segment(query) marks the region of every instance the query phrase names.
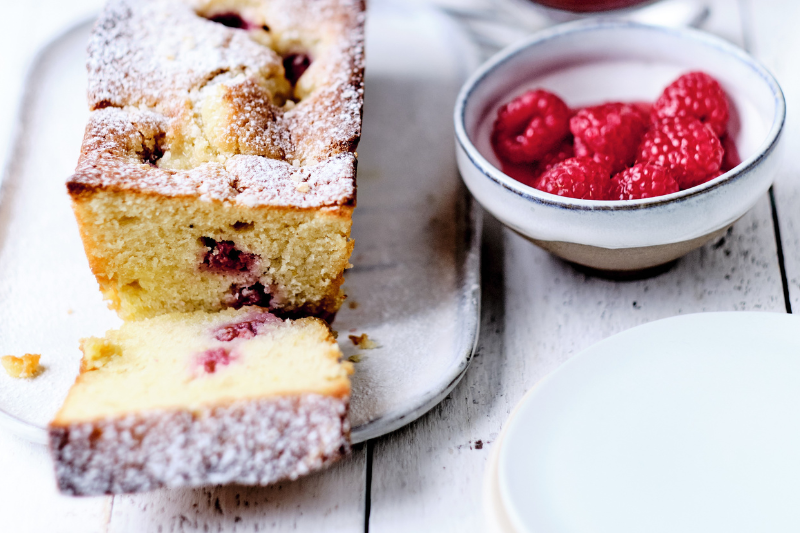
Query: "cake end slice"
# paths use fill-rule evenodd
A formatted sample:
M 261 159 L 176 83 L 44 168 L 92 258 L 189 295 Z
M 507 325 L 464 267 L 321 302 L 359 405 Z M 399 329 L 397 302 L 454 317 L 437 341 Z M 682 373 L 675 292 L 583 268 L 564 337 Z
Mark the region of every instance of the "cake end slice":
M 283 320 L 257 307 L 217 312 L 175 313 L 135 322 L 129 322 L 99 338 L 83 339 L 81 372 L 48 430 L 59 489 L 66 494 L 83 495 L 128 493 L 171 487 L 234 483 L 261 486 L 285 479 L 293 479 L 331 464 L 349 452 L 349 376 L 353 366 L 340 360 L 341 353 L 327 326 L 318 319 Z

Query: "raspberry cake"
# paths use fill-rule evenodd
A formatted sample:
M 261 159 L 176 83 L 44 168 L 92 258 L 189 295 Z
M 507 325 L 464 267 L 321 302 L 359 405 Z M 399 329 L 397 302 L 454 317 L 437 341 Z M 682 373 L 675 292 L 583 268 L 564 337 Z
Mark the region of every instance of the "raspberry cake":
M 138 319 L 172 312 L 209 311 L 253 305 L 266 307 L 283 316 L 315 315 L 329 318 L 341 306 L 343 276 L 352 248 L 351 217 L 356 201 L 356 147 L 360 137 L 363 90 L 363 36 L 364 6 L 362 0 L 110 0 L 95 26 L 89 49 L 89 117 L 78 167 L 67 183 L 89 262 L 105 297 L 124 319 Z
M 326 324 L 315 317 L 285 321 L 258 307 L 216 312 L 175 313 L 123 324 L 119 330 L 109 331 L 105 338 L 83 339 L 81 372 L 48 431 L 60 491 L 76 495 L 135 492 L 167 487 L 230 483 L 261 485 L 298 476 L 329 464 L 349 452 L 349 423 L 347 419 L 350 363 L 339 361 L 342 355 Z

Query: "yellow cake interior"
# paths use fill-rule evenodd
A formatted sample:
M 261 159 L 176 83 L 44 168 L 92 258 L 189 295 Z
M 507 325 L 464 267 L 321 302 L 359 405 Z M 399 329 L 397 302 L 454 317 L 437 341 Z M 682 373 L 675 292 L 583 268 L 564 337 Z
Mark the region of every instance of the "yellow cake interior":
M 110 330 L 103 339 L 91 338 L 83 340 L 82 371 L 53 422 L 54 425 L 65 425 L 159 409 L 198 410 L 202 408 L 237 401 L 289 395 L 313 393 L 340 397 L 349 395 L 348 375 L 352 372 L 352 365 L 340 361 L 342 354 L 325 324 L 314 318 L 282 321 L 258 308 L 244 308 L 237 311 L 230 309 L 215 313 L 175 313 L 144 320 L 124 323 L 119 330 Z M 252 322 L 255 316 L 258 334 L 221 341 L 220 333 L 233 325 Z M 269 320 L 261 326 L 259 318 Z M 220 353 L 228 354 L 220 360 Z
M 166 197 L 142 193 L 102 191 L 73 199 L 89 263 L 105 297 L 124 320 L 139 319 L 171 312 L 212 311 L 245 305 L 261 305 L 286 312 L 324 316 L 336 312 L 343 299 L 341 286 L 352 248 L 350 236 L 352 207 L 305 209 L 263 206 L 249 208 L 218 201 L 200 201 L 194 197 Z M 227 243 L 250 259 L 247 269 L 216 268 L 204 262 L 213 251 L 213 243 Z M 268 296 L 258 301 L 251 297 L 256 288 Z

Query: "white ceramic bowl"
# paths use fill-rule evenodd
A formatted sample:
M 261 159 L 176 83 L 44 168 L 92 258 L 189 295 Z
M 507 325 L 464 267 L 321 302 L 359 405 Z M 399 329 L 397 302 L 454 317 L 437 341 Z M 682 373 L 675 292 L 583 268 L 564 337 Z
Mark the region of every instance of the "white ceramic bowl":
M 780 159 L 777 151 L 785 117 L 785 100 L 777 81 L 763 66 L 740 49 L 723 40 L 696 30 L 656 27 L 621 21 L 582 21 L 552 28 L 499 52 L 468 79 L 458 97 L 454 113 L 457 159 L 462 178 L 474 197 L 500 221 L 543 248 L 570 261 L 596 269 L 612 271 L 637 271 L 668 263 L 721 234 L 750 209 L 772 184 Z M 630 201 L 593 201 L 560 197 L 531 188 L 502 173 L 490 143 L 490 132 L 498 107 L 532 87 L 541 87 L 559 94 L 571 108 L 611 101 L 655 101 L 662 89 L 681 74 L 695 69 L 704 71 L 717 78 L 730 97 L 732 109 L 729 131 L 738 148 L 743 163 L 732 170 L 700 186 L 661 197 Z

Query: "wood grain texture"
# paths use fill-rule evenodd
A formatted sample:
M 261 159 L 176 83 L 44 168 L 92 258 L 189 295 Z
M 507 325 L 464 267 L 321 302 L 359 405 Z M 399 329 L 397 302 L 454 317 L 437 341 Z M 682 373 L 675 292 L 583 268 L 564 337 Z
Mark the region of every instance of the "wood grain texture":
M 633 282 L 613 282 L 587 276 L 529 244 L 487 216 L 483 254 L 483 308 L 478 352 L 466 377 L 444 402 L 414 424 L 375 442 L 370 531 L 483 531 L 480 494 L 485 460 L 511 409 L 531 386 L 574 354 L 601 339 L 636 325 L 677 314 L 722 310 L 755 310 L 783 312 L 784 304 L 769 202 L 765 196 L 725 237 L 707 245 L 680 261 L 672 270 L 656 278 Z M 229 487 L 172 491 L 112 498 L 65 498 L 56 492 L 46 449 L 0 433 L 0 508 L 7 511 L 0 531 L 28 532 L 253 531 L 359 531 L 363 530 L 365 453 L 363 448 L 332 469 L 298 481 L 267 488 Z M 749 21 L 751 50 L 774 71 L 786 93 L 789 115 L 784 141 L 785 162 L 775 188 L 791 300 L 795 310 L 800 307 L 800 189 L 797 183 L 798 167 L 793 152 L 800 135 L 800 72 L 795 65 L 794 50 L 800 49 L 800 36 L 794 27 L 800 18 L 800 5 L 786 0 L 740 0 Z M 740 13 L 735 0 L 717 0 L 707 28 L 742 44 Z M 42 0 L 35 5 L 51 10 L 56 3 Z
M 363 446 L 357 446 L 352 455 L 328 470 L 291 482 L 280 483 L 270 487 L 223 486 L 194 489 L 162 490 L 144 494 L 115 496 L 108 533 L 122 533 L 158 532 L 163 533 L 221 531 L 230 532 L 255 532 L 288 531 L 350 533 L 363 531 L 363 523 L 365 451 Z
M 772 231 L 770 209 L 766 196 L 728 235 L 683 258 L 673 270 L 653 279 L 633 282 L 615 282 L 587 276 L 508 231 L 499 229 L 495 220 L 487 221 L 482 330 L 478 353 L 465 379 L 446 400 L 420 421 L 376 442 L 373 466 L 371 532 L 400 531 L 479 531 L 481 527 L 480 494 L 484 464 L 490 448 L 512 408 L 529 388 L 571 356 L 605 337 L 653 320 L 691 312 L 748 310 L 783 311 L 783 298 Z
M 800 70 L 797 63 L 796 51 L 800 49 L 800 34 L 797 30 L 797 25 L 800 20 L 800 3 L 777 0 L 741 0 L 747 16 L 750 37 L 749 42 L 752 53 L 772 71 L 783 89 L 787 105 L 787 118 L 782 143 L 782 167 L 776 179 L 774 193 L 782 243 L 792 312 L 800 312 L 800 160 L 797 156 L 797 147 L 800 142 Z
M 440 406 L 412 425 L 375 442 L 369 532 L 420 531 L 483 531 L 480 496 L 485 459 L 511 410 L 527 390 L 571 356 L 605 337 L 653 320 L 690 312 L 752 310 L 783 312 L 784 304 L 769 201 L 767 195 L 723 237 L 684 257 L 671 271 L 651 279 L 629 282 L 615 282 L 585 275 L 507 230 L 488 216 L 484 236 L 483 309 L 478 353 L 465 379 Z M 720 1 L 715 6 L 707 27 L 738 43 L 743 41 L 739 13 L 734 2 Z
M 0 430 L 0 510 L 2 514 L 0 521 L 0 531 L 18 533 L 42 533 L 47 532 L 70 533 L 104 533 L 110 517 L 112 499 L 108 497 L 76 498 L 62 495 L 57 491 L 52 462 L 45 446 L 30 443 Z

